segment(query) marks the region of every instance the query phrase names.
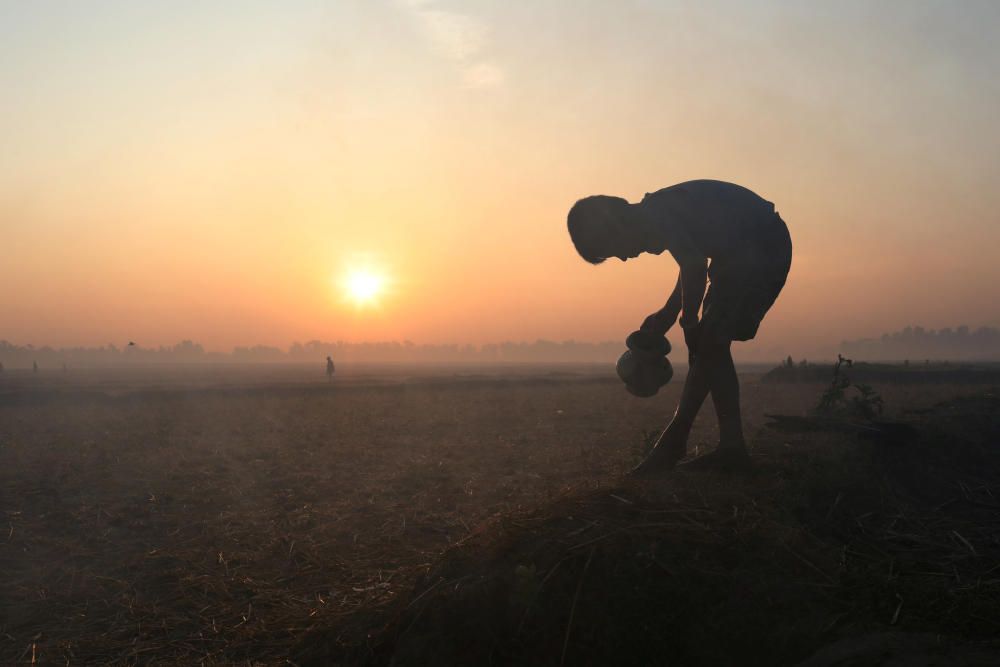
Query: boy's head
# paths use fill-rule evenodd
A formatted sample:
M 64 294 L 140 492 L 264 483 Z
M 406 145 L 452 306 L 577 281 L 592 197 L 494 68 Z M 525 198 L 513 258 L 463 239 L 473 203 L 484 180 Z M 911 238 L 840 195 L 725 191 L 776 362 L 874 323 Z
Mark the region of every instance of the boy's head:
M 579 200 L 571 209 L 568 216 L 567 225 L 573 243 L 581 257 L 592 264 L 599 264 L 609 257 L 617 257 L 623 261 L 642 253 L 642 232 L 631 215 L 631 206 L 624 198 L 602 195 L 596 195 Z

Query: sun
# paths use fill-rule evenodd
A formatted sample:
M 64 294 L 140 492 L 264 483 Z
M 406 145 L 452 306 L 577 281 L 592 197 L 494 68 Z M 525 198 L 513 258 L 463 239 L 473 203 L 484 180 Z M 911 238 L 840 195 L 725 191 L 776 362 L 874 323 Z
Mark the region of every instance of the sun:
M 353 269 L 348 273 L 344 282 L 345 295 L 358 306 L 374 304 L 378 298 L 384 291 L 386 282 L 383 276 L 369 269 Z

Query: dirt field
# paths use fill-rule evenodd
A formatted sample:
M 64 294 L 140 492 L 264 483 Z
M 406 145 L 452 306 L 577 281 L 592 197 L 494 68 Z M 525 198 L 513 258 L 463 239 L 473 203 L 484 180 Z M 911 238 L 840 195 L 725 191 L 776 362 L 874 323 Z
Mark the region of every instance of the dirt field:
M 292 646 L 310 626 L 329 626 L 408 591 L 443 551 L 501 512 L 540 506 L 570 489 L 587 489 L 611 483 L 637 461 L 650 436 L 665 425 L 680 390 L 680 378 L 651 400 L 631 398 L 609 371 L 589 369 L 508 369 L 481 373 L 394 371 L 340 376 L 332 385 L 289 368 L 271 371 L 156 375 L 74 372 L 36 377 L 7 371 L 0 384 L 0 664 L 284 664 Z M 752 448 L 761 435 L 764 413 L 802 414 L 815 404 L 823 386 L 760 384 L 757 374 L 743 376 L 744 419 Z M 890 417 L 969 391 L 962 386 L 880 386 Z M 714 447 L 714 416 L 709 404 L 694 429 L 692 446 Z

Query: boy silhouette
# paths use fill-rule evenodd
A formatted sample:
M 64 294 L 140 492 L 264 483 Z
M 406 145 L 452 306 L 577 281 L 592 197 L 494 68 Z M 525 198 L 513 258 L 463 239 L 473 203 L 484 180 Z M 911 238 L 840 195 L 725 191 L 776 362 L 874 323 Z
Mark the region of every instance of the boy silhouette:
M 624 261 L 645 252 L 658 255 L 667 250 L 681 267 L 677 282 L 664 307 L 646 318 L 640 328 L 663 336 L 678 321 L 689 353 L 689 370 L 676 413 L 647 458 L 630 473 L 636 476 L 646 476 L 671 469 L 687 454 L 687 441 L 693 422 L 707 395 L 711 393 L 719 422 L 720 441 L 717 449 L 684 465 L 688 468 L 746 469 L 750 463 L 742 430 L 738 381 L 731 353 L 731 342 L 753 339 L 762 320 L 783 287 L 791 264 L 791 242 L 788 230 L 772 204 L 742 186 L 716 180 L 695 180 L 671 186 L 645 196 L 640 203 L 631 204 L 623 198 L 600 195 L 580 199 L 568 213 L 568 230 L 577 251 L 586 261 L 596 265 L 613 256 Z

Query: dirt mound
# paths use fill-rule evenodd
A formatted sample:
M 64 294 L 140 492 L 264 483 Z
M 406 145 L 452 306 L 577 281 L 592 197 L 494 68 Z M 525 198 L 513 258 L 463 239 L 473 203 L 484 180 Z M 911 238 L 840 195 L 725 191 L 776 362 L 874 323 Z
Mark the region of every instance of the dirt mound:
M 1000 400 L 992 393 L 942 404 L 911 417 L 917 435 L 905 442 L 879 443 L 839 433 L 762 434 L 755 455 L 758 465 L 754 474 L 738 478 L 677 471 L 657 482 L 573 493 L 533 512 L 498 517 L 445 554 L 408 596 L 400 597 L 388 612 L 350 619 L 338 627 L 315 628 L 303 637 L 292 657 L 298 664 L 792 664 L 812 657 L 809 665 L 877 664 L 914 651 L 914 643 L 863 638 L 912 635 L 939 638 L 920 652 L 1000 661 L 1000 649 L 989 643 L 1000 626 L 1000 513 Z

